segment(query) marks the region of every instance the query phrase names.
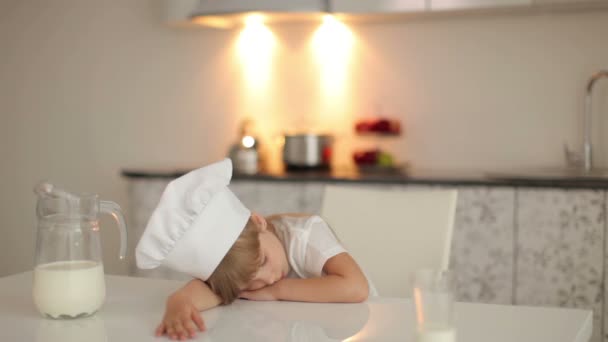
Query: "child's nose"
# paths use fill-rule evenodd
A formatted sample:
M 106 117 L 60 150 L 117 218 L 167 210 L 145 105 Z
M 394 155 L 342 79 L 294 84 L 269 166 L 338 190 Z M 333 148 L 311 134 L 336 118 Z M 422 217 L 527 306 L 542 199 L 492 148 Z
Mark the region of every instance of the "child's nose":
M 265 278 L 266 280 L 266 285 L 271 285 L 278 281 L 278 278 L 274 276 L 271 274 L 270 274 Z

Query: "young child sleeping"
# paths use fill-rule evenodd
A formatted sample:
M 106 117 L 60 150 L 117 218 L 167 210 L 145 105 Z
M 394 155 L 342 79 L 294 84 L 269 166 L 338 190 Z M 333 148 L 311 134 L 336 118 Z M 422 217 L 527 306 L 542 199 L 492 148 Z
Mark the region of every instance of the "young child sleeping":
M 323 219 L 318 216 L 303 214 L 282 214 L 265 217 L 249 211 L 228 188 L 232 173 L 232 165 L 229 158 L 189 173 L 171 182 L 165 190 L 136 249 L 137 267 L 148 269 L 163 265 L 190 275 L 195 278 L 167 298 L 164 317 L 155 332 L 158 336 L 165 335 L 172 339 L 184 339 L 194 337 L 197 331 L 206 330 L 199 312 L 223 304 L 231 304 L 237 297 L 252 300 L 282 300 L 312 302 L 362 302 L 375 291 L 358 265 L 343 247 Z

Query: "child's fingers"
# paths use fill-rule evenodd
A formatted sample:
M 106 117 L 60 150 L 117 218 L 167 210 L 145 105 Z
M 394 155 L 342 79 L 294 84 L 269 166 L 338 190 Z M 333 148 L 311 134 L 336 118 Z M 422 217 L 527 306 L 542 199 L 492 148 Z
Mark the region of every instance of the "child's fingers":
M 181 340 L 185 334 L 184 328 L 183 327 L 180 321 L 177 321 L 173 322 L 173 330 L 175 334 L 176 338 Z
M 155 335 L 158 336 L 162 336 L 165 331 L 165 326 L 164 322 L 161 322 L 157 327 L 155 331 Z
M 173 340 L 177 338 L 177 333 L 176 335 L 174 328 L 172 327 L 174 326 L 168 325 L 166 329 L 167 336 L 171 339 Z
M 184 322 L 184 325 L 185 329 L 187 332 L 188 337 L 193 338 L 195 337 L 196 333 L 196 328 L 194 323 L 190 320 Z
M 180 335 L 180 340 L 186 340 L 194 337 L 195 335 L 194 333 L 193 335 L 194 329 L 191 327 L 189 327 L 193 324 L 190 322 L 184 322 L 184 325 L 182 333 Z
M 194 322 L 200 331 L 205 331 L 206 329 L 204 322 L 199 312 L 193 312 L 192 317 L 193 322 Z

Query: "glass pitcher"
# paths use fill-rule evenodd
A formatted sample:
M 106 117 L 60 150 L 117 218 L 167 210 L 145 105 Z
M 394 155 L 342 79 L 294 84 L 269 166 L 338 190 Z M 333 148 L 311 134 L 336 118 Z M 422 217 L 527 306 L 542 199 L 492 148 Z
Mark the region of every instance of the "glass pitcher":
M 127 233 L 124 217 L 118 204 L 108 201 L 100 201 L 97 195 L 75 195 L 48 183 L 42 183 L 35 187 L 35 192 L 38 196 L 36 212 L 38 220 L 33 288 L 33 297 L 35 305 L 43 316 L 58 319 L 66 319 L 89 316 L 95 313 L 105 301 L 105 284 L 100 241 L 98 213 L 108 213 L 116 219 L 120 232 L 121 241 L 120 258 L 125 258 Z

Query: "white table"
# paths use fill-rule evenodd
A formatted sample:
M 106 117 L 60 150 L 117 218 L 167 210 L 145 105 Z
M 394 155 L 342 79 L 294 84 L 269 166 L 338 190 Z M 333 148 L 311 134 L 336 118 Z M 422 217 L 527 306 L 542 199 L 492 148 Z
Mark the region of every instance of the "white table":
M 284 302 L 269 302 L 237 301 L 230 306 L 220 307 L 204 312 L 203 316 L 208 328 L 207 332 L 198 334 L 196 340 L 205 341 L 323 341 L 349 340 L 394 341 L 412 341 L 413 316 L 412 303 L 408 299 L 388 298 L 376 298 L 360 304 L 319 304 Z M 106 276 L 107 298 L 103 308 L 93 317 L 66 321 L 44 319 L 37 313 L 31 298 L 32 274 L 28 272 L 0 279 L 0 335 L 3 341 L 43 341 L 47 342 L 96 341 L 151 341 L 164 340 L 153 336 L 153 331 L 162 316 L 166 296 L 184 283 L 159 279 Z M 458 342 L 588 342 L 592 331 L 592 314 L 588 310 L 456 303 Z

